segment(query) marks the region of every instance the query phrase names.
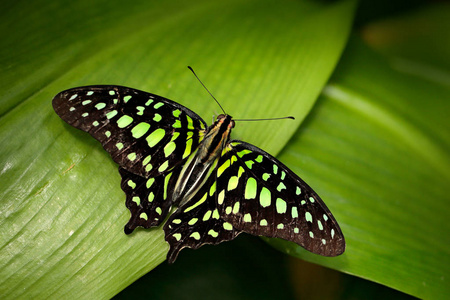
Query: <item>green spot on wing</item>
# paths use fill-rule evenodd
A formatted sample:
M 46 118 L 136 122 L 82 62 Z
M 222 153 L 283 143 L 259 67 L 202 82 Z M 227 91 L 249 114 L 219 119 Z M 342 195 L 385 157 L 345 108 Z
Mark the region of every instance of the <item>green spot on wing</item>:
M 285 213 L 287 209 L 287 205 L 286 201 L 283 200 L 279 198 L 277 198 L 276 203 L 276 209 L 279 214 Z
M 250 213 L 248 213 L 244 215 L 243 221 L 246 222 L 251 222 L 252 219 Z
M 233 228 L 231 224 L 227 222 L 224 222 L 223 224 L 223 228 L 226 230 L 232 230 Z
M 130 161 L 134 161 L 135 160 L 137 156 L 136 153 L 133 152 L 133 153 L 128 154 L 127 157 Z
M 177 109 L 178 110 L 174 110 L 173 112 L 173 116 L 177 118 L 178 118 L 181 112 L 181 111 Z
M 136 186 L 136 183 L 130 179 L 130 181 L 129 179 L 127 183 L 129 187 L 130 186 L 133 190 Z
M 208 210 L 203 217 L 203 219 L 201 220 L 205 221 L 209 220 L 211 216 L 212 212 L 211 210 Z
M 254 161 L 248 160 L 250 161 L 245 161 L 246 166 L 250 169 L 252 169 L 252 165 L 254 164 Z
M 239 211 L 240 206 L 240 202 L 239 201 L 235 202 L 235 203 L 233 207 L 233 214 L 237 214 Z
M 241 166 L 239 166 L 238 175 L 237 175 L 240 179 L 241 176 L 245 171 L 243 167 Z
M 164 138 L 165 134 L 165 130 L 161 128 L 158 128 L 149 135 L 146 139 L 146 140 L 148 143 L 149 147 L 153 147 Z
M 137 115 L 138 115 L 142 116 L 144 112 L 145 108 L 146 107 L 141 106 L 137 106 L 136 109 L 138 110 Z
M 305 217 L 306 221 L 311 222 L 312 222 L 312 216 L 310 212 L 306 212 L 305 215 Z
M 133 122 L 133 118 L 127 115 L 122 115 L 117 121 L 118 127 L 120 128 L 124 128 L 131 124 Z
M 100 110 L 106 107 L 106 104 L 104 103 L 98 103 L 94 106 L 98 109 L 96 110 Z
M 167 193 L 169 189 L 169 184 L 168 186 L 170 178 L 171 177 L 173 173 L 171 173 L 167 175 L 164 180 L 164 190 L 163 199 L 166 200 L 167 198 Z
M 296 206 L 293 206 L 291 212 L 292 219 L 293 218 L 297 218 L 298 216 L 298 210 Z
M 155 114 L 153 119 L 155 122 L 159 122 L 162 118 L 160 114 Z
M 200 236 L 199 232 L 194 232 L 189 236 L 192 237 L 197 240 L 200 240 Z
M 173 236 L 177 241 L 181 241 L 180 240 L 182 236 L 180 233 L 177 233 L 173 234 Z
M 260 203 L 262 207 L 267 207 L 271 205 L 271 194 L 269 190 L 265 187 L 263 187 L 260 193 Z
M 141 136 L 145 135 L 150 128 L 150 124 L 149 124 L 145 122 L 142 122 L 138 124 L 131 129 L 132 136 L 137 139 L 138 138 L 143 137 Z
M 218 168 L 217 173 L 217 177 L 220 177 L 223 173 L 231 164 L 230 160 L 227 160 Z
M 208 234 L 215 238 L 216 237 L 218 236 L 218 232 L 217 232 L 212 229 L 211 228 L 208 232 Z
M 194 130 L 193 122 L 192 118 L 190 118 L 187 114 L 186 116 L 188 123 L 188 124 L 187 128 L 191 130 Z
M 251 150 L 245 149 L 243 150 L 242 150 L 238 152 L 237 151 L 237 155 L 241 158 L 245 155 L 252 152 Z
M 171 126 L 174 128 L 181 128 L 181 121 L 177 119 L 176 119 L 173 125 Z
M 285 187 L 284 183 L 280 182 L 278 186 L 277 185 L 277 189 L 280 193 L 283 189 L 286 189 L 286 185 Z
M 215 193 L 216 189 L 216 183 L 214 180 L 214 183 L 211 185 L 210 189 L 209 194 L 211 196 Z
M 136 196 L 134 196 L 133 199 L 130 199 L 135 203 L 136 203 L 137 206 L 141 205 L 141 198 L 140 198 Z
M 218 198 L 218 204 L 221 205 L 223 204 L 225 191 L 223 189 L 219 194 L 217 200 Z
M 198 206 L 205 202 L 207 198 L 207 193 L 205 193 L 205 194 L 201 199 L 191 206 L 185 209 L 184 211 L 185 213 L 188 212 Z
M 148 196 L 148 200 L 149 202 L 153 202 L 154 198 L 154 193 L 152 192 L 150 192 Z
M 151 187 L 155 180 L 154 178 L 149 178 L 146 183 L 146 188 L 149 189 Z
M 182 157 L 183 159 L 190 155 L 191 153 L 192 143 L 192 139 L 188 139 L 190 140 L 187 140 L 185 150 Z
M 247 180 L 246 186 L 245 187 L 245 191 L 244 198 L 247 199 L 253 199 L 256 197 L 257 191 L 257 183 L 255 179 L 251 177 L 250 176 Z
M 164 148 L 164 154 L 166 158 L 170 156 L 168 155 L 171 155 L 176 148 L 176 144 L 173 142 L 169 142 Z
M 111 119 L 116 116 L 118 112 L 116 111 L 118 110 L 114 110 L 109 112 L 106 114 L 107 119 Z
M 123 98 L 124 102 L 125 103 L 126 103 L 133 97 L 129 95 L 128 95 Z
M 229 191 L 234 189 L 238 186 L 239 178 L 237 176 L 234 176 L 230 177 L 230 178 L 228 182 L 227 190 Z
M 323 226 L 320 220 L 317 221 L 319 229 L 319 230 L 323 230 Z
M 158 103 L 157 102 L 154 106 L 155 109 L 157 109 L 163 106 L 165 104 L 161 102 Z
M 151 155 L 149 155 L 142 161 L 142 165 L 144 166 L 148 164 L 151 160 Z
M 168 167 L 168 161 L 165 161 L 158 169 L 159 172 L 164 172 Z

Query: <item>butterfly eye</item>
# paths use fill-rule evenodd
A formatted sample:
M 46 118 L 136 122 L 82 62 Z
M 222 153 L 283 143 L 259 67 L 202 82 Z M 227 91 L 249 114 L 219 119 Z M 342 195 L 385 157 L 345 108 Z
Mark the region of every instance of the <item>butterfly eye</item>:
M 230 124 L 232 129 L 233 128 L 235 127 L 235 121 L 233 120 L 231 120 Z

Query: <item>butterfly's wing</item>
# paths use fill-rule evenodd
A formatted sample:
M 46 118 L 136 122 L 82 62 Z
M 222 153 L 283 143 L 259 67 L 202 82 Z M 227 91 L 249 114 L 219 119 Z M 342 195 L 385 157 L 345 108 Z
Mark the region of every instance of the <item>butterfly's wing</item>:
M 126 195 L 126 207 L 130 210 L 131 214 L 130 220 L 125 226 L 124 230 L 126 234 L 130 234 L 135 228 L 139 226 L 146 228 L 158 226 L 164 221 L 172 205 L 172 194 L 173 188 L 176 183 L 181 167 L 176 167 L 170 172 L 155 177 L 145 178 L 127 171 L 122 168 L 118 168 L 122 178 L 121 186 Z
M 234 239 L 241 231 L 236 229 L 229 223 L 220 218 L 217 206 L 216 180 L 214 172 L 208 179 L 196 195 L 188 202 L 180 207 L 172 214 L 164 225 L 165 237 L 170 246 L 170 249 L 167 258 L 169 263 L 173 263 L 182 249 L 186 247 L 196 249 L 205 244 L 216 244 Z
M 187 108 L 168 99 L 149 93 L 121 86 L 87 86 L 67 90 L 60 93 L 53 98 L 53 106 L 56 113 L 69 124 L 90 134 L 99 141 L 110 154 L 114 161 L 120 165 L 120 173 L 122 177 L 122 187 L 127 197 L 126 204 L 132 215 L 129 222 L 125 227 L 125 233 L 131 233 L 137 225 L 146 228 L 159 225 L 165 218 L 172 204 L 168 195 L 173 188 L 179 170 L 191 153 L 195 150 L 202 139 L 206 124 L 199 116 Z
M 345 249 L 345 242 L 344 237 L 337 222 L 317 193 L 292 171 L 274 157 L 257 147 L 241 141 L 230 141 L 227 146 L 218 164 L 217 171 L 217 207 L 221 218 L 238 230 L 255 235 L 280 238 L 297 243 L 311 252 L 325 256 L 336 256 L 342 254 Z
M 66 90 L 56 95 L 53 100 L 53 108 L 60 117 L 69 124 L 90 134 L 96 139 L 101 142 L 104 148 L 122 168 L 132 173 L 146 178 L 155 177 L 170 171 L 173 167 L 185 160 L 198 145 L 203 136 L 203 132 L 206 128 L 205 122 L 196 114 L 184 106 L 165 98 L 152 94 L 134 89 L 120 86 L 87 86 Z

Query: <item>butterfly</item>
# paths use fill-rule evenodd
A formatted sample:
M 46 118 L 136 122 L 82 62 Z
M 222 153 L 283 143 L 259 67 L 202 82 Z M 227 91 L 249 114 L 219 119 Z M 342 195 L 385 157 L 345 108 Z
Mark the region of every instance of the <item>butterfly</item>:
M 281 162 L 266 152 L 244 141 L 229 139 L 235 123 L 230 115 L 220 114 L 209 128 L 203 119 L 191 110 L 164 97 L 127 87 L 111 85 L 97 85 L 68 89 L 57 94 L 52 101 L 53 107 L 60 118 L 69 124 L 88 133 L 99 141 L 117 164 L 122 178 L 121 187 L 126 195 L 126 207 L 131 211 L 131 217 L 124 229 L 126 234 L 132 233 L 136 227 L 149 228 L 159 226 L 167 219 L 164 225 L 165 239 L 170 246 L 167 256 L 168 263 L 173 263 L 182 249 L 186 247 L 196 249 L 205 244 L 216 244 L 233 239 L 242 232 L 260 236 L 279 238 L 291 241 L 314 253 L 325 256 L 337 256 L 345 251 L 345 240 L 338 223 L 316 192 Z M 173 207 L 175 211 L 167 218 Z

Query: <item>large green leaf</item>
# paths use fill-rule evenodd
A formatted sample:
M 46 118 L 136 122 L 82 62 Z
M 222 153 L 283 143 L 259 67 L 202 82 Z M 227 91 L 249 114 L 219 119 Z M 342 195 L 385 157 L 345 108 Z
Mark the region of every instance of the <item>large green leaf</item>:
M 450 200 L 448 184 L 450 180 L 450 122 L 448 116 L 450 109 L 450 88 L 438 80 L 431 82 L 394 70 L 387 60 L 376 55 L 354 40 L 349 45 L 330 83 L 299 131 L 278 157 L 290 166 L 317 190 L 325 200 L 341 225 L 347 242 L 346 252 L 338 258 L 324 258 L 310 253 L 286 241 L 270 241 L 278 247 L 296 256 L 389 286 L 418 297 L 430 299 L 447 298 L 450 294 L 450 244 L 449 233 Z
M 95 140 L 63 123 L 52 111 L 51 100 L 56 93 L 70 87 L 92 84 L 115 84 L 126 85 L 159 94 L 180 102 L 208 119 L 218 108 L 186 69 L 191 64 L 227 110 L 235 117 L 269 117 L 295 114 L 298 120 L 278 122 L 276 126 L 263 126 L 251 123 L 236 128 L 234 137 L 245 139 L 275 154 L 280 150 L 309 111 L 335 66 L 347 39 L 355 5 L 354 0 L 329 4 L 292 1 L 231 1 L 221 2 L 199 1 L 166 1 L 162 2 L 136 1 L 128 5 L 120 1 L 68 1 L 62 2 L 34 1 L 30 3 L 11 3 L 1 9 L 0 27 L 2 32 L 0 87 L 0 145 L 0 214 L 1 237 L 0 294 L 5 298 L 109 298 L 163 261 L 168 250 L 161 229 L 139 231 L 130 236 L 124 236 L 122 228 L 129 216 L 124 204 L 117 167 Z

